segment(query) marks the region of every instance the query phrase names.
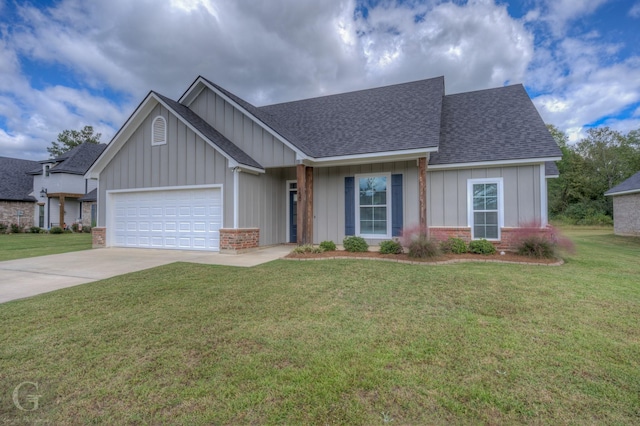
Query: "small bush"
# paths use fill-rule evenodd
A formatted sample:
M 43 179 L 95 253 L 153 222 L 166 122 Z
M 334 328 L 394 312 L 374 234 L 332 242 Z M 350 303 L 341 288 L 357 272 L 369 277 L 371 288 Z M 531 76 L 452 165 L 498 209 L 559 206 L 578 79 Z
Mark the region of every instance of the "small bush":
M 400 243 L 392 240 L 388 240 L 386 241 L 382 241 L 380 244 L 379 248 L 379 252 L 382 254 L 399 254 L 403 253 L 403 249 Z
M 13 223 L 10 225 L 11 231 L 11 233 L 15 233 L 14 234 L 18 233 L 22 233 L 23 230 L 22 229 L 18 224 Z
M 64 231 L 61 227 L 57 226 L 50 228 L 50 233 L 53 234 L 60 234 L 64 233 Z
M 486 255 L 495 254 L 496 250 L 495 246 L 490 242 L 485 239 L 481 239 L 479 240 L 474 240 L 469 243 L 469 252 L 479 254 Z
M 71 229 L 74 233 L 79 231 L 79 224 L 77 223 L 73 223 L 71 227 Z
M 29 232 L 35 234 L 37 234 L 41 232 L 41 228 L 37 226 L 33 226 L 29 228 Z
M 542 235 L 538 235 L 536 236 L 530 236 L 521 240 L 518 246 L 518 254 L 521 255 L 542 259 L 543 258 L 555 258 L 555 248 L 553 243 Z
M 468 249 L 467 245 L 464 240 L 459 238 L 451 237 L 446 240 L 441 242 L 440 249 L 441 247 L 442 252 L 446 253 L 461 254 L 467 253 Z
M 6 224 L 2 223 L 0 223 L 0 234 L 2 234 L 6 233 L 8 228 Z
M 320 248 L 324 251 L 335 251 L 336 249 L 336 244 L 332 241 L 322 241 L 319 245 Z
M 408 257 L 415 258 L 424 259 L 437 257 L 440 253 L 439 247 L 437 242 L 433 240 L 428 239 L 425 235 L 420 235 L 411 241 L 408 246 Z
M 310 244 L 304 244 L 306 245 L 301 245 L 295 248 L 294 248 L 292 252 L 297 254 L 312 253 L 316 254 L 318 253 L 322 253 L 323 249 L 319 247 L 316 247 Z
M 366 241 L 362 237 L 352 236 L 348 236 L 343 239 L 343 244 L 345 251 L 352 252 L 364 252 L 368 251 L 368 245 Z
M 91 233 L 92 228 L 89 226 L 83 226 L 82 231 L 84 233 Z

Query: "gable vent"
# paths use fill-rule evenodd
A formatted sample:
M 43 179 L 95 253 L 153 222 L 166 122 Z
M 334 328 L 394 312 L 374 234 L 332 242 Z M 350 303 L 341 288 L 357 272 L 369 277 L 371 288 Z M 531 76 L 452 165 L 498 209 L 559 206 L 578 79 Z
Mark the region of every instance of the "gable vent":
M 157 145 L 166 144 L 166 122 L 164 117 L 158 116 L 153 120 L 152 127 L 152 145 Z

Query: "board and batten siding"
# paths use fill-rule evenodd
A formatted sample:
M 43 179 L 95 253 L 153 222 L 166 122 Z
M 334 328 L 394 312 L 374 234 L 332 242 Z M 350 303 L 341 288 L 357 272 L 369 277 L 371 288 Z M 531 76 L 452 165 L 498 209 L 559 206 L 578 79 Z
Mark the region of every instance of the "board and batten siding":
M 223 189 L 223 213 L 224 227 L 233 227 L 233 172 L 229 169 L 227 159 L 207 143 L 162 106 L 158 104 L 122 147 L 101 173 L 99 179 L 98 209 L 98 226 L 106 226 L 106 192 L 110 190 L 131 189 L 148 189 L 166 187 L 214 184 L 221 184 Z M 159 115 L 165 118 L 167 125 L 167 144 L 151 146 L 151 122 Z
M 467 180 L 472 179 L 502 177 L 504 194 L 504 227 L 517 227 L 529 223 L 541 221 L 541 204 L 540 165 L 526 165 L 522 166 L 485 168 L 455 170 L 436 170 L 428 171 L 427 182 L 428 226 L 435 227 L 468 227 L 467 192 Z
M 320 168 L 314 168 L 314 215 L 313 240 L 315 244 L 328 240 L 341 244 L 345 236 L 345 177 L 373 173 L 403 174 L 403 222 L 405 227 L 419 224 L 418 191 L 418 169 L 415 161 L 406 161 L 404 162 L 382 163 L 360 165 Z M 391 181 L 389 184 L 389 195 L 391 190 Z M 380 241 L 371 240 L 372 244 Z
M 295 166 L 296 156 L 295 152 L 278 140 L 270 133 L 210 89 L 205 88 L 189 106 L 189 108 L 264 167 L 272 167 Z
M 267 170 L 264 174 L 256 175 L 245 173 L 239 173 L 239 215 L 238 219 L 240 228 L 249 228 L 256 227 L 260 229 L 260 238 L 259 242 L 260 246 L 286 243 L 287 213 L 286 209 L 287 203 L 286 198 L 288 194 L 286 184 L 286 180 L 296 180 L 296 168 L 276 168 Z

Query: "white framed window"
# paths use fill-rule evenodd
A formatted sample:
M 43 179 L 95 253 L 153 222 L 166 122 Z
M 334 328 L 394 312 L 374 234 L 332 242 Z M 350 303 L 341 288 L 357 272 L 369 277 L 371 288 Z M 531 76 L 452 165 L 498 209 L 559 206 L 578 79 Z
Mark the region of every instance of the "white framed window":
M 391 178 L 390 174 L 355 175 L 356 195 L 355 193 L 356 201 L 355 217 L 356 223 L 356 235 L 372 238 L 390 238 L 391 234 Z
M 467 191 L 468 199 L 468 225 L 471 229 L 472 239 L 500 240 L 500 230 L 504 225 L 503 178 L 488 178 L 486 179 L 469 179 Z
M 157 116 L 152 123 L 152 138 L 151 145 L 159 145 L 166 144 L 166 122 L 165 118 L 161 116 Z
M 50 175 L 50 166 L 51 165 L 48 164 L 44 165 L 44 175 L 45 177 L 49 177 Z

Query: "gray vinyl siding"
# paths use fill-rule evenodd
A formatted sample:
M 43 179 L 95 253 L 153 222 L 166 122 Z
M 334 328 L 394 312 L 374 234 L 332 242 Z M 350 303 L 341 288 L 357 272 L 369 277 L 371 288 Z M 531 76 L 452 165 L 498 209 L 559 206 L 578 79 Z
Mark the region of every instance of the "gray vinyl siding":
M 287 190 L 286 185 L 286 180 L 295 180 L 296 173 L 295 168 L 268 169 L 265 174 L 255 175 L 240 172 L 239 181 L 239 228 L 260 227 L 260 246 L 284 243 L 286 239 L 287 216 L 286 205 Z
M 295 166 L 296 153 L 274 137 L 274 136 L 208 88 L 201 92 L 195 100 L 188 107 L 264 167 Z
M 527 223 L 541 221 L 540 165 L 528 165 L 524 166 L 486 168 L 441 171 L 437 170 L 428 171 L 427 182 L 428 225 L 435 227 L 467 227 L 467 180 L 472 179 L 502 177 L 504 194 L 504 221 L 505 227 L 517 227 Z
M 223 213 L 224 227 L 233 227 L 233 177 L 226 158 L 159 104 L 147 117 L 100 174 L 98 200 L 98 226 L 105 226 L 106 208 L 106 191 L 122 189 L 143 189 L 165 187 L 216 184 L 223 185 Z M 167 143 L 163 145 L 151 146 L 151 122 L 158 115 L 162 115 L 167 120 Z
M 419 223 L 418 194 L 418 169 L 415 161 L 407 161 L 405 162 L 383 163 L 363 165 L 346 166 L 314 169 L 314 243 L 318 244 L 322 241 L 329 240 L 341 244 L 345 236 L 345 190 L 344 185 L 345 177 L 371 173 L 403 174 L 403 222 L 405 227 L 415 225 Z M 379 243 L 371 239 L 371 243 Z

